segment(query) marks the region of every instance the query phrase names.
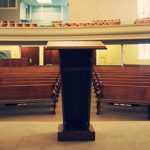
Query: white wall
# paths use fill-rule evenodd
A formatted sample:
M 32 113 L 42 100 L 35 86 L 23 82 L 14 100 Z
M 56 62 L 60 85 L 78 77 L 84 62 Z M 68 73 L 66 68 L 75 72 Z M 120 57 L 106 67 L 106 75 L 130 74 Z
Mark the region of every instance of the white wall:
M 69 22 L 90 22 L 91 20 L 100 19 L 121 19 L 122 23 L 127 23 L 133 21 L 136 17 L 137 19 L 137 0 L 94 0 L 69 0 Z M 19 22 L 20 17 L 20 0 L 18 0 L 18 9 L 4 10 L 0 10 L 0 20 L 13 20 L 17 22 Z M 57 17 L 55 20 L 60 18 Z
M 98 0 L 100 1 L 99 6 L 99 18 L 106 19 L 121 19 L 122 23 L 133 23 L 133 22 L 137 17 L 137 0 L 112 0 L 114 1 L 110 0 Z
M 67 22 L 65 23 L 69 22 L 69 9 L 68 5 L 64 5 L 62 6 L 63 8 L 63 12 L 62 10 L 63 14 L 63 21 L 64 23 Z
M 33 15 L 32 13 L 33 21 L 33 22 L 37 22 L 37 23 L 42 21 L 43 19 L 43 23 L 50 23 L 52 19 L 54 22 L 55 20 L 57 21 L 61 20 L 61 5 L 52 5 L 52 6 L 48 8 L 49 7 L 44 6 L 44 11 L 45 12 L 41 13 L 41 8 L 37 7 L 32 7 Z M 26 16 L 26 3 L 25 5 L 24 0 L 18 0 L 17 1 L 17 9 L 0 9 L 0 20 L 12 20 L 16 22 L 20 22 L 20 19 L 27 19 Z M 64 22 L 68 22 L 68 8 L 67 4 L 68 4 L 67 0 L 63 2 L 63 18 Z M 20 5 L 20 1 L 21 1 L 21 7 Z
M 106 45 L 107 49 L 108 50 L 97 50 L 96 53 L 96 65 L 122 65 L 122 52 L 121 45 Z
M 44 63 L 44 46 L 39 46 L 39 64 L 41 67 Z
M 97 19 L 98 13 L 97 9 L 98 7 L 97 8 L 98 3 L 97 5 L 97 0 L 69 0 L 69 22 L 88 22 L 92 20 Z
M 136 17 L 137 19 L 137 0 L 69 0 L 69 22 L 90 22 L 91 20 L 104 19 L 121 19 L 123 22 L 124 23 L 133 21 Z
M 136 17 L 137 19 L 137 0 L 69 0 L 69 22 L 90 22 L 91 20 L 100 19 L 121 19 L 122 23 L 127 23 L 133 21 Z M 19 22 L 20 16 L 20 0 L 16 0 L 18 1 L 18 8 L 16 9 L 4 10 L 0 10 L 0 20 L 13 20 L 17 22 Z M 57 17 L 55 20 L 60 18 Z
M 32 15 L 31 13 L 32 22 L 39 23 L 43 23 L 43 24 L 45 23 L 50 24 L 52 20 L 53 21 L 60 21 L 61 19 L 61 6 L 42 6 L 44 7 L 40 6 L 42 7 L 37 6 L 33 6 L 32 9 Z
M 25 5 L 24 0 L 22 0 L 20 6 L 20 19 L 26 19 L 26 3 Z
M 11 21 L 19 22 L 20 20 L 20 0 L 17 0 L 17 7 L 18 5 L 17 9 L 0 9 L 0 20 L 13 20 Z

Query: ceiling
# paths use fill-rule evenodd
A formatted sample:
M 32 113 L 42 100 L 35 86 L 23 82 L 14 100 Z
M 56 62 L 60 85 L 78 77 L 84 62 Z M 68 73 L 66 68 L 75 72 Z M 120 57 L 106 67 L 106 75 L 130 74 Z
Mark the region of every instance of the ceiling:
M 70 0 L 52 0 L 52 3 L 50 4 L 41 4 L 44 5 L 68 5 L 69 1 Z M 24 1 L 27 5 L 34 6 L 40 6 L 42 5 L 38 3 L 37 0 L 24 0 Z

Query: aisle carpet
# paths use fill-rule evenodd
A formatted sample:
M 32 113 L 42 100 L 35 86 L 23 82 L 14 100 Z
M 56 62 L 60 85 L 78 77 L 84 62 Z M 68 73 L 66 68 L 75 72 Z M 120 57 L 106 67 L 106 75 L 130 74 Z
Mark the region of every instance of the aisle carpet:
M 96 141 L 92 142 L 58 142 L 57 139 L 57 134 L 58 122 L 1 122 L 0 125 L 0 150 L 78 150 L 115 150 L 149 150 L 150 148 L 150 122 L 144 121 L 141 122 L 137 121 L 114 121 L 108 122 L 109 121 L 105 121 L 101 122 L 92 122 L 93 125 L 96 132 Z

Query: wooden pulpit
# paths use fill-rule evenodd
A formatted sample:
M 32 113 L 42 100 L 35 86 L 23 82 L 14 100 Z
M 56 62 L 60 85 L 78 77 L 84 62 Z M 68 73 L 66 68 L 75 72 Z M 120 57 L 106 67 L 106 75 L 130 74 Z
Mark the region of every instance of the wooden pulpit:
M 92 77 L 93 55 L 93 50 L 98 49 L 106 49 L 106 47 L 102 42 L 98 41 L 49 41 L 47 44 L 46 49 L 49 50 L 55 50 L 53 49 L 59 50 L 60 64 L 60 70 L 62 81 L 62 94 L 63 120 L 63 124 L 59 124 L 58 135 L 58 141 L 94 141 L 95 139 L 95 132 L 91 124 L 90 123 L 90 114 L 91 92 L 91 81 Z

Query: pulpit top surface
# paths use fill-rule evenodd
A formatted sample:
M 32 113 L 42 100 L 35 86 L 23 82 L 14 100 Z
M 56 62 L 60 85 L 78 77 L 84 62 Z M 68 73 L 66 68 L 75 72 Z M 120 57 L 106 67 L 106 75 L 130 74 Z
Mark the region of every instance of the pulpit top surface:
M 76 49 L 86 49 L 84 50 L 89 49 L 106 49 L 106 46 L 100 41 L 48 41 L 47 45 L 45 47 L 46 50 L 51 50 L 58 49 L 56 50 L 60 49 L 58 50 L 63 49 L 69 49 L 67 50 Z

